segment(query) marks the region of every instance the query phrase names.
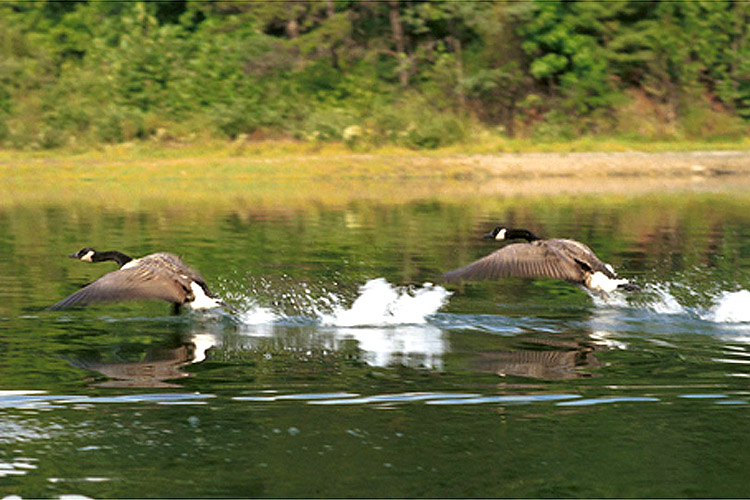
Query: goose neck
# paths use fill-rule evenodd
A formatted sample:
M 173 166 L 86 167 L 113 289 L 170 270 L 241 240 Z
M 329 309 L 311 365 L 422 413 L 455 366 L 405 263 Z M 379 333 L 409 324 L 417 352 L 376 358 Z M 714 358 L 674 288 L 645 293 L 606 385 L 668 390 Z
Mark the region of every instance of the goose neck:
M 541 239 L 531 232 L 527 230 L 523 229 L 509 229 L 506 233 L 505 239 L 524 239 L 530 242 L 534 241 Z
M 92 257 L 92 261 L 97 262 L 109 261 L 113 261 L 117 262 L 118 266 L 121 267 L 133 260 L 130 256 L 118 251 L 106 251 L 95 253 Z

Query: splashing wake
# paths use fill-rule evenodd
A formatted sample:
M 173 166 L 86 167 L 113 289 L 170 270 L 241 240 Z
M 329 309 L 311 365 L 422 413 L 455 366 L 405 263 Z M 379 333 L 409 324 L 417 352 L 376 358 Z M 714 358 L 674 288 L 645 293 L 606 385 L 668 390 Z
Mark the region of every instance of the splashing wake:
M 750 291 L 746 290 L 741 290 L 736 292 L 723 292 L 717 299 L 715 304 L 701 316 L 703 319 L 718 323 L 746 323 L 750 322 Z
M 407 287 L 393 287 L 383 277 L 369 281 L 360 288 L 358 297 L 349 308 L 339 306 L 334 308 L 332 314 L 324 314 L 321 318 L 323 324 L 333 326 L 376 326 L 400 324 L 424 324 L 428 316 L 434 313 L 447 302 L 450 293 L 442 287 L 427 283 L 412 293 Z
M 316 321 L 326 326 L 345 327 L 372 326 L 383 326 L 425 324 L 429 316 L 435 313 L 446 304 L 451 293 L 441 286 L 426 282 L 419 288 L 392 285 L 382 277 L 368 281 L 360 287 L 355 298 L 351 303 L 342 295 L 329 291 L 313 290 L 303 284 L 299 290 L 281 292 L 279 300 L 274 300 L 271 306 L 262 305 L 251 295 L 234 295 L 234 302 L 241 302 L 239 320 L 245 325 L 259 325 L 282 321 Z M 288 305 L 293 304 L 291 312 Z
M 685 315 L 716 323 L 750 323 L 750 291 L 746 290 L 732 291 L 715 291 L 702 294 L 690 289 L 682 290 L 685 297 L 675 295 L 672 288 L 685 289 L 684 285 L 677 283 L 657 283 L 644 286 L 644 293 L 645 299 L 628 304 L 624 297 L 620 296 L 610 300 L 597 302 L 597 306 L 611 306 L 620 307 L 629 305 L 636 308 L 645 309 L 660 315 Z
M 263 283 L 241 293 L 228 294 L 227 298 L 235 304 L 239 303 L 239 321 L 245 325 L 268 325 L 280 322 L 291 322 L 297 324 L 314 323 L 335 327 L 376 327 L 400 325 L 423 325 L 446 304 L 452 293 L 441 286 L 426 282 L 420 287 L 395 286 L 382 277 L 368 281 L 355 292 L 337 287 L 334 292 L 324 284 L 290 284 L 286 282 Z M 646 283 L 641 294 L 633 295 L 614 293 L 607 297 L 592 294 L 592 299 L 598 308 L 631 309 L 642 310 L 661 315 L 679 315 L 720 324 L 750 323 L 750 291 L 744 289 L 737 291 L 716 290 L 700 293 L 682 283 Z

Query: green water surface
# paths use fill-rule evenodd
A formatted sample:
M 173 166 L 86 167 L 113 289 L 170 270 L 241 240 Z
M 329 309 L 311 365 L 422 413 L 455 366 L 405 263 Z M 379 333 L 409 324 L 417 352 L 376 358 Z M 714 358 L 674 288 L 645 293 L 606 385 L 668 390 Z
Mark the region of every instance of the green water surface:
M 243 200 L 219 207 L 172 204 L 141 209 L 81 203 L 64 206 L 17 205 L 0 208 L 0 495 L 51 497 L 73 494 L 95 497 L 750 497 L 750 197 L 729 188 L 715 192 L 692 190 L 644 195 L 596 196 L 432 198 L 401 203 L 364 199 L 345 206 L 255 207 Z M 405 300 L 440 283 L 440 274 L 488 253 L 498 246 L 480 236 L 498 223 L 528 228 L 543 236 L 579 238 L 644 291 L 602 300 L 565 283 L 548 280 L 508 280 L 451 287 L 443 305 L 432 312 L 423 302 L 409 307 L 427 310 L 421 321 L 387 317 L 379 324 L 336 323 L 335 318 L 365 294 L 361 287 L 371 280 Z M 112 263 L 89 265 L 66 257 L 83 246 L 119 250 L 137 256 L 156 251 L 174 251 L 199 270 L 238 313 L 188 313 L 173 317 L 167 303 L 127 303 L 53 312 L 44 308 L 114 268 Z M 366 308 L 375 308 L 376 297 L 364 296 Z

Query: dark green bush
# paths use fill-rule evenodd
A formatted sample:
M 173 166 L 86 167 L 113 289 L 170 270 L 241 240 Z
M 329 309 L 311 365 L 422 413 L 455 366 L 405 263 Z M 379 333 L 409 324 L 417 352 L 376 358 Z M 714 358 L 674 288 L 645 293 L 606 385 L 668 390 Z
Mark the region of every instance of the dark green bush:
M 468 126 L 466 122 L 458 117 L 447 114 L 432 114 L 426 113 L 423 120 L 411 124 L 402 140 L 403 144 L 412 148 L 419 148 L 432 149 L 457 143 L 464 141 L 468 138 Z
M 94 117 L 93 126 L 97 139 L 106 143 L 114 143 L 147 137 L 150 133 L 144 128 L 144 113 L 140 110 L 136 108 L 110 104 L 100 111 L 100 114 Z
M 329 109 L 315 109 L 310 112 L 302 124 L 303 137 L 316 140 L 342 140 L 344 131 L 348 127 L 359 124 L 360 120 L 356 117 L 354 113 L 348 110 L 339 108 L 333 108 Z
M 629 134 L 640 137 L 738 138 L 746 134 L 750 115 L 750 43 L 745 27 L 750 16 L 750 4 L 742 2 L 657 2 L 651 9 L 636 1 L 600 2 L 533 0 L 526 2 L 230 2 L 99 2 L 83 0 L 76 2 L 0 2 L 0 141 L 13 147 L 50 148 L 80 141 L 118 142 L 151 137 L 158 130 L 174 129 L 181 137 L 196 134 L 229 137 L 272 131 L 317 140 L 343 140 L 351 145 L 398 144 L 414 148 L 437 148 L 470 139 L 473 123 L 507 135 L 528 135 L 544 140 L 567 140 L 583 135 Z M 635 106 L 624 97 L 635 94 L 646 104 Z

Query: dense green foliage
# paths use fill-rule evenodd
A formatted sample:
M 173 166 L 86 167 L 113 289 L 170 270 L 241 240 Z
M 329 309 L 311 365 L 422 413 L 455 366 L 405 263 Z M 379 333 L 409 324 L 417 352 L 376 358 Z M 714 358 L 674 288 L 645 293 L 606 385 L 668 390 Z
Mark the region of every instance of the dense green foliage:
M 149 3 L 77 1 L 7 2 L 0 4 L 0 143 L 8 147 L 43 148 L 150 138 L 165 140 L 217 137 L 239 138 L 289 136 L 313 140 L 342 140 L 352 145 L 393 143 L 421 149 L 470 139 L 480 130 L 507 135 L 559 139 L 591 133 L 648 139 L 736 137 L 746 133 L 750 109 L 750 3 L 731 1 L 660 2 L 623 1 L 595 2 L 551 0 L 520 2 L 363 2 L 350 0 L 263 2 L 200 2 L 176 0 Z

